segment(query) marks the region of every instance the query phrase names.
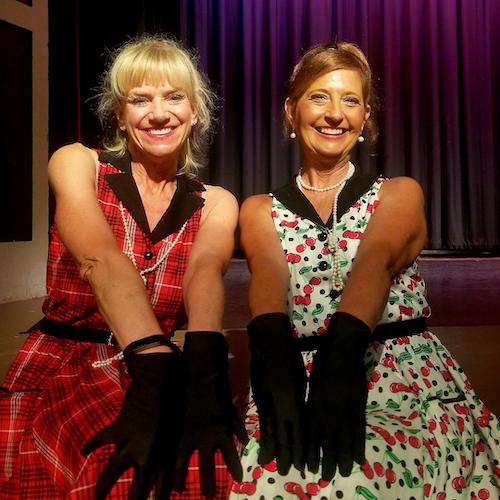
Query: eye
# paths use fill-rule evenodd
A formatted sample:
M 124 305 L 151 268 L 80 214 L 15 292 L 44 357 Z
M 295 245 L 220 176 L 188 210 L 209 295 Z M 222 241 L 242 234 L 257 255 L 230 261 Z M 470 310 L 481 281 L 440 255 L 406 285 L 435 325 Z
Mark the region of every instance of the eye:
M 130 104 L 134 106 L 144 106 L 148 104 L 149 100 L 144 96 L 136 96 L 132 95 L 127 98 L 127 103 Z
M 318 103 L 325 102 L 327 99 L 328 101 L 328 96 L 326 94 L 322 93 L 314 93 L 309 96 L 309 100 L 313 101 L 314 102 L 320 102 Z
M 353 107 L 357 106 L 360 104 L 360 100 L 358 97 L 354 96 L 346 96 L 345 98 L 344 96 L 344 101 L 348 106 Z
M 176 104 L 182 102 L 187 99 L 186 93 L 179 91 L 169 94 L 166 98 L 166 100 L 171 103 Z

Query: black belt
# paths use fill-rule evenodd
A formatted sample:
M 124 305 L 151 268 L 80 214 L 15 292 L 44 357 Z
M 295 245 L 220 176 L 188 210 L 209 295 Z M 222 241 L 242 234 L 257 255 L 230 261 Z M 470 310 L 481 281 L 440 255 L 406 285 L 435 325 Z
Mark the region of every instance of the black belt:
M 55 321 L 47 318 L 44 318 L 29 329 L 27 333 L 39 330 L 41 332 L 58 338 L 83 342 L 102 343 L 106 344 L 110 343 L 116 345 L 117 343 L 114 336 L 108 331 L 100 329 L 95 329 L 87 327 L 69 325 L 65 323 Z
M 383 342 L 390 339 L 395 339 L 401 337 L 414 335 L 422 333 L 427 330 L 427 326 L 426 319 L 422 317 L 419 318 L 378 325 L 370 336 L 370 342 Z M 310 351 L 318 349 L 321 339 L 321 335 L 315 335 L 317 336 L 304 337 L 295 339 L 300 351 Z

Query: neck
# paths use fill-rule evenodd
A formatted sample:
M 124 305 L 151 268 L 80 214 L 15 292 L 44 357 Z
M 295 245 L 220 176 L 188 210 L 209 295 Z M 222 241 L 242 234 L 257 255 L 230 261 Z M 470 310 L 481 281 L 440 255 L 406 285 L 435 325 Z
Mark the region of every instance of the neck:
M 338 164 L 326 168 L 318 169 L 314 167 L 308 167 L 305 165 L 301 168 L 299 180 L 309 186 L 319 189 L 325 189 L 332 188 L 338 183 L 343 181 L 347 174 L 349 169 L 349 163 L 347 160 L 342 164 Z

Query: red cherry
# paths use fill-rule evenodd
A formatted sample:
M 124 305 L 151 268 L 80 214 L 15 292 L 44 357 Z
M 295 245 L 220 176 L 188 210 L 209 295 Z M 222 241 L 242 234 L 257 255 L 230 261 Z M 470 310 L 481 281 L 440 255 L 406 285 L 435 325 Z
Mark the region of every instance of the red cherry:
M 301 244 L 299 244 L 298 246 L 297 244 L 295 251 L 296 249 L 296 252 L 300 253 L 304 252 L 305 248 L 305 246 Z
M 307 238 L 305 241 L 306 245 L 310 246 L 314 246 L 316 242 L 317 241 L 313 238 Z
M 406 441 L 406 437 L 404 433 L 401 431 L 399 430 L 395 432 L 395 436 L 397 440 L 401 443 L 403 443 Z
M 425 365 L 423 368 L 422 366 L 420 370 L 422 374 L 422 375 L 426 377 L 429 375 L 430 371 L 427 366 L 426 368 Z
M 387 468 L 385 473 L 387 481 L 392 484 L 396 481 L 396 476 L 395 472 L 391 469 Z
M 375 471 L 376 474 L 380 477 L 382 477 L 384 474 L 384 469 L 383 465 L 379 462 L 374 462 L 373 467 Z
M 423 485 L 423 492 L 425 497 L 429 497 L 431 492 L 431 484 L 429 483 L 427 483 Z
M 485 489 L 484 488 L 480 490 L 479 489 L 478 496 L 481 500 L 485 500 L 489 498 L 490 496 L 489 491 Z
M 263 472 L 261 467 L 256 467 L 252 472 L 252 478 L 255 480 L 259 479 L 262 476 Z
M 318 484 L 314 483 L 307 483 L 306 486 L 306 492 L 310 495 L 316 495 L 318 494 L 320 490 L 320 486 Z
M 421 443 L 419 439 L 415 436 L 410 436 L 412 437 L 409 437 L 408 441 L 411 446 L 415 448 L 419 448 L 421 447 Z
M 310 284 L 313 285 L 319 285 L 321 283 L 321 279 L 318 277 L 312 277 L 310 280 Z
M 445 500 L 446 498 L 446 493 L 444 492 L 438 492 L 436 496 L 436 500 Z
M 270 472 L 276 472 L 277 470 L 277 465 L 275 460 L 273 458 L 273 460 L 264 465 L 263 466 L 264 469 Z

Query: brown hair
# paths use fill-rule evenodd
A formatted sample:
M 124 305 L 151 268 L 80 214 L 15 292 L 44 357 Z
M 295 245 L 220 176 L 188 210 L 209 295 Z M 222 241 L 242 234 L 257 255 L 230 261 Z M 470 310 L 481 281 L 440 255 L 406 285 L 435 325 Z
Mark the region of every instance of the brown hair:
M 370 132 L 370 137 L 373 142 L 377 139 L 378 131 L 374 116 L 374 111 L 376 107 L 376 98 L 373 86 L 371 69 L 364 54 L 358 46 L 352 43 L 343 42 L 336 44 L 318 44 L 308 49 L 295 66 L 290 77 L 288 88 L 288 98 L 294 110 L 298 101 L 310 85 L 318 78 L 329 72 L 341 69 L 357 70 L 361 79 L 364 104 L 371 107 L 370 117 L 367 121 L 366 126 Z M 290 125 L 285 115 L 285 132 L 289 133 Z
M 196 69 L 196 59 L 176 42 L 161 35 L 142 35 L 128 41 L 113 53 L 108 67 L 103 76 L 98 101 L 97 113 L 103 129 L 103 144 L 106 150 L 123 156 L 127 150 L 127 137 L 119 128 L 116 115 L 123 105 L 130 89 L 146 82 L 153 85 L 158 85 L 167 81 L 172 85 L 186 92 L 190 102 L 196 110 L 198 119 L 192 129 L 181 154 L 179 171 L 194 177 L 199 169 L 206 161 L 206 152 L 211 130 L 211 112 L 213 108 L 214 97 L 203 75 Z

